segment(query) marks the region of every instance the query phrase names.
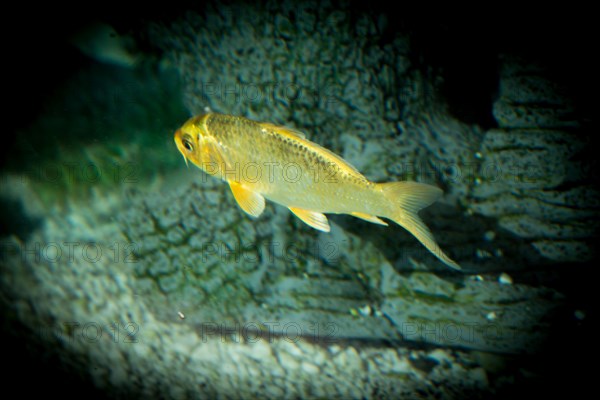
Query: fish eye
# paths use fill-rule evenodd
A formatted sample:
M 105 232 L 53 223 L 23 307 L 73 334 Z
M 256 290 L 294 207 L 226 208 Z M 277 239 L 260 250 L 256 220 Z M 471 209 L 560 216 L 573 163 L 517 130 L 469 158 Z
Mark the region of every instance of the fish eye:
M 184 138 L 182 141 L 183 147 L 188 151 L 193 151 L 193 145 L 189 139 L 188 138 Z

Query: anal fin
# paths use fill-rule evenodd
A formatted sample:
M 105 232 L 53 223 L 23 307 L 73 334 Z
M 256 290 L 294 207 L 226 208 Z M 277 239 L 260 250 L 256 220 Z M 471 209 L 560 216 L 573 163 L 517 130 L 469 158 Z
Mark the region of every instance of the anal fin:
M 264 211 L 265 205 L 265 198 L 260 194 L 245 188 L 237 182 L 230 181 L 229 184 L 232 192 L 240 208 L 250 215 L 254 217 L 258 217 Z
M 376 216 L 370 215 L 365 213 L 357 212 L 352 212 L 351 215 L 369 222 L 381 225 L 388 226 L 388 223 L 387 223 Z
M 290 211 L 292 211 L 297 217 L 310 226 L 318 230 L 326 232 L 330 232 L 330 227 L 326 216 L 322 213 L 317 212 L 293 207 L 289 207 Z

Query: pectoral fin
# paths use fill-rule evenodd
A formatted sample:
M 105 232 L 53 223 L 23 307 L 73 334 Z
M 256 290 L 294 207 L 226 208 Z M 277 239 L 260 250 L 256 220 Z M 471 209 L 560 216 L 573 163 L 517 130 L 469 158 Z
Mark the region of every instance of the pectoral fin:
M 326 216 L 322 213 L 317 212 L 293 207 L 289 207 L 290 211 L 291 211 L 299 218 L 304 222 L 310 226 L 318 230 L 326 232 L 330 232 L 330 227 Z
M 243 186 L 236 182 L 231 181 L 229 184 L 233 194 L 238 204 L 245 212 L 254 217 L 258 217 L 264 210 L 265 206 L 265 200 L 263 196 L 258 193 L 254 192 L 243 187 Z
M 389 226 L 386 222 L 375 216 L 364 213 L 356 212 L 352 212 L 351 215 L 369 222 L 386 226 Z

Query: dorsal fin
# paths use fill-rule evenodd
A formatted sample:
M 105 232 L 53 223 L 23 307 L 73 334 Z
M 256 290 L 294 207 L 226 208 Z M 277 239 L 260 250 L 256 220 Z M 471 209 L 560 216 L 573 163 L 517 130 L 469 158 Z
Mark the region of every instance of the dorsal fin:
M 269 123 L 259 123 L 264 129 L 272 131 L 285 136 L 290 136 L 307 140 L 305 134 L 297 130 L 284 126 L 280 126 Z

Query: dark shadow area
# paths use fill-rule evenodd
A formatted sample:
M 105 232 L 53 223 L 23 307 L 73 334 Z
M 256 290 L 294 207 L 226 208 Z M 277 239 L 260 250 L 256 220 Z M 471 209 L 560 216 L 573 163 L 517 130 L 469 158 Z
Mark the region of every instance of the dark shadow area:
M 419 70 L 433 72 L 432 76 L 440 76 L 444 79 L 438 83 L 439 94 L 446 102 L 449 112 L 463 122 L 478 125 L 486 130 L 498 126 L 492 114 L 492 105 L 498 94 L 498 68 L 500 55 L 520 57 L 547 71 L 551 79 L 563 89 L 566 96 L 573 99 L 578 119 L 585 123 L 593 118 L 593 94 L 589 87 L 597 87 L 593 46 L 593 13 L 573 9 L 515 10 L 509 8 L 505 10 L 494 10 L 493 14 L 473 16 L 470 12 L 460 13 L 457 9 L 447 13 L 411 13 L 410 17 L 400 16 L 388 29 L 410 33 L 412 44 L 412 59 Z M 391 7 L 386 14 L 391 16 L 397 14 Z M 380 9 L 376 6 L 372 6 L 375 11 Z
M 16 200 L 2 197 L 0 197 L 0 238 L 9 236 L 14 234 L 23 242 L 27 241 L 32 232 L 40 228 L 43 222 L 43 219 L 30 216 L 26 214 L 21 202 Z
M 564 394 L 568 393 L 569 397 L 587 397 L 594 387 L 594 369 L 590 367 L 593 357 L 590 352 L 590 347 L 595 338 L 594 320 L 598 321 L 596 316 L 588 316 L 584 322 L 575 320 L 570 303 L 565 305 L 556 315 L 550 316 L 552 329 L 547 332 L 547 339 L 540 351 L 530 356 L 519 355 L 511 357 L 507 367 L 514 372 L 514 380 L 508 385 L 503 385 L 497 393 L 497 398 L 517 398 L 530 397 L 535 398 L 554 397 L 559 393 Z M 492 373 L 488 377 L 492 381 L 498 377 Z M 588 290 L 590 285 L 583 285 L 580 290 Z
M 0 298 L 0 349 L 5 367 L 3 374 L 3 390 L 7 393 L 18 393 L 19 397 L 28 398 L 38 398 L 42 392 L 44 397 L 54 397 L 62 399 L 79 399 L 83 396 L 92 399 L 100 399 L 109 398 L 109 394 L 104 390 L 96 388 L 87 370 L 78 367 L 86 362 L 82 357 L 69 353 L 55 340 L 46 340 L 52 333 L 39 326 L 36 332 L 32 327 L 24 325 L 14 313 L 14 306 L 7 303 L 16 299 L 10 299 L 3 293 Z

